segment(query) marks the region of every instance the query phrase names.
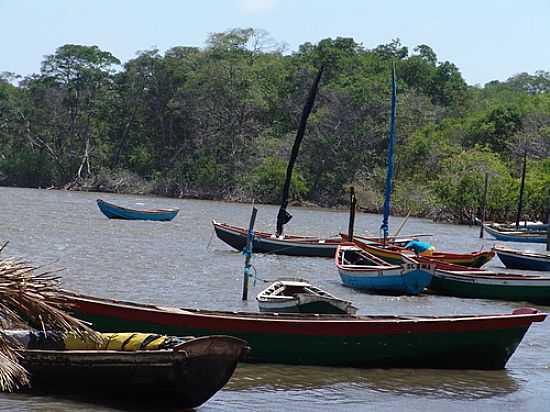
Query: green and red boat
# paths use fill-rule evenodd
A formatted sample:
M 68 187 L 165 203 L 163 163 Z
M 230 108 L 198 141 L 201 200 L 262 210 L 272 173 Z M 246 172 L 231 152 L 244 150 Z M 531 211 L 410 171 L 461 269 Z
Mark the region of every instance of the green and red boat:
M 429 258 L 439 261 L 468 267 L 479 268 L 491 260 L 496 255 L 493 250 L 464 253 L 441 252 L 433 251 Z M 415 256 L 414 252 L 401 246 L 395 245 L 386 245 L 365 241 L 354 237 L 354 242 L 357 246 L 375 256 L 382 259 L 387 262 L 393 264 L 400 264 L 402 254 L 411 257 Z M 342 233 L 342 238 L 347 239 L 346 235 Z
M 172 308 L 121 301 L 103 299 L 67 293 L 66 302 L 72 305 L 74 315 L 91 323 L 94 328 L 100 331 L 121 331 L 136 330 L 182 336 L 229 335 L 245 339 L 252 348 L 246 361 L 293 364 L 362 367 L 392 367 L 464 369 L 503 369 L 532 323 L 544 321 L 546 314 L 530 308 L 515 309 L 511 314 L 448 316 L 387 316 L 323 315 L 231 312 Z

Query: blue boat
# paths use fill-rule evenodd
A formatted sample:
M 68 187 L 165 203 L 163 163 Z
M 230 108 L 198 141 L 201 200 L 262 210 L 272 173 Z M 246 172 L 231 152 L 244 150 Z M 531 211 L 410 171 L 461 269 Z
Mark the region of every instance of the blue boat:
M 392 265 L 361 249 L 353 243 L 342 243 L 338 248 L 335 257 L 336 266 L 343 284 L 353 288 L 382 293 L 416 295 L 422 292 L 431 283 L 432 277 L 430 264 L 419 263 L 403 255 L 402 265 Z
M 550 253 L 525 251 L 507 248 L 500 246 L 496 246 L 492 248 L 495 251 L 499 258 L 506 267 L 512 269 L 534 270 L 545 271 L 550 271 Z
M 144 210 L 138 210 L 121 207 L 97 198 L 97 205 L 103 214 L 110 219 L 139 220 L 162 221 L 170 221 L 175 218 L 180 209 L 166 209 Z
M 485 231 L 496 239 L 502 241 L 520 242 L 527 243 L 546 243 L 547 239 L 547 231 L 536 231 L 530 230 L 526 231 L 520 230 L 504 230 L 488 224 L 483 225 Z

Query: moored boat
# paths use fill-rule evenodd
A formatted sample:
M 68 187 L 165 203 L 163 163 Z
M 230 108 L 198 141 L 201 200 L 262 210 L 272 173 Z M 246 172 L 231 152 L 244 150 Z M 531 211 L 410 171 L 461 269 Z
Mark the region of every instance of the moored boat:
M 101 199 L 97 199 L 97 204 L 101 212 L 110 219 L 137 220 L 165 221 L 169 221 L 174 219 L 179 211 L 179 209 L 161 209 L 141 210 L 126 208 L 107 202 Z
M 318 237 L 295 235 L 282 235 L 277 237 L 273 234 L 259 231 L 254 231 L 253 248 L 254 252 L 295 256 L 322 257 L 333 257 L 340 242 L 340 237 L 323 239 Z M 246 245 L 247 235 L 247 229 L 219 222 L 213 220 L 212 223 L 218 238 L 237 250 L 242 251 Z
M 229 312 L 172 308 L 89 297 L 76 294 L 67 294 L 65 300 L 72 305 L 75 316 L 93 323 L 93 327 L 98 330 L 140 330 L 184 336 L 189 335 L 229 334 L 246 340 L 251 348 L 247 361 L 256 362 L 363 367 L 395 367 L 481 369 L 500 369 L 504 367 L 532 323 L 543 321 L 547 315 L 531 308 L 517 309 L 510 314 L 446 316 L 387 316 L 320 315 Z
M 336 235 L 333 237 L 324 238 L 311 236 L 285 234 L 277 237 L 272 233 L 258 231 L 254 231 L 253 248 L 254 252 L 258 253 L 277 254 L 295 256 L 318 257 L 334 257 L 337 247 L 342 241 L 340 235 Z M 247 229 L 240 227 L 218 222 L 213 219 L 212 223 L 216 234 L 218 238 L 230 246 L 237 250 L 242 251 L 246 245 L 247 237 Z M 403 243 L 409 241 L 412 237 L 421 236 L 430 236 L 426 234 L 421 234 L 417 235 L 410 235 L 399 237 L 389 237 L 390 241 L 396 243 Z M 380 237 L 360 236 L 356 235 L 355 237 L 366 241 L 375 242 L 381 241 Z
M 487 224 L 486 223 L 483 227 L 486 233 L 492 236 L 496 239 L 500 241 L 520 242 L 531 243 L 546 243 L 547 239 L 547 231 L 543 230 L 532 230 L 524 231 L 526 230 L 507 229 L 503 229 Z
M 493 248 L 499 258 L 506 267 L 512 269 L 534 270 L 545 271 L 550 271 L 550 253 L 518 250 L 496 245 Z
M 186 409 L 198 407 L 209 399 L 225 385 L 232 375 L 239 360 L 246 351 L 246 344 L 243 340 L 227 336 L 210 336 L 190 339 L 172 349 L 127 351 L 123 350 L 72 350 L 26 349 L 21 352 L 21 362 L 30 374 L 31 389 L 38 389 L 73 394 L 79 392 L 104 397 L 150 401 L 161 404 L 168 404 Z
M 432 276 L 428 265 L 418 263 L 406 256 L 402 256 L 402 265 L 392 265 L 361 249 L 353 243 L 343 243 L 338 247 L 335 259 L 335 263 L 343 284 L 355 288 L 374 292 L 415 295 L 420 293 L 429 285 Z
M 501 273 L 449 264 L 442 262 L 435 262 L 423 257 L 417 257 L 418 261 L 434 264 L 432 271 L 432 280 L 428 288 L 435 292 L 451 296 L 468 298 L 491 299 L 514 301 L 521 301 L 545 305 L 550 305 L 550 277 L 535 275 L 523 274 Z
M 443 252 L 435 250 L 428 256 L 432 259 L 458 265 L 479 268 L 491 260 L 495 256 L 495 252 L 491 250 L 478 252 L 462 253 Z M 393 264 L 400 264 L 403 255 L 411 257 L 415 256 L 414 252 L 401 246 L 393 245 L 385 245 L 368 242 L 356 239 L 354 243 L 364 250 L 377 257 L 382 259 L 387 262 Z
M 303 279 L 279 279 L 258 294 L 256 298 L 261 312 L 292 313 L 344 314 L 355 314 L 358 309 L 352 305 L 352 302 L 340 299 L 321 289 L 312 285 Z

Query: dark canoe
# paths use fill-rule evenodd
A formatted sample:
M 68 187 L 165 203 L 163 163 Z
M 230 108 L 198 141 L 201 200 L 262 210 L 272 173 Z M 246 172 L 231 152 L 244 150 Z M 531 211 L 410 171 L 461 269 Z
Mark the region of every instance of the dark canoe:
M 496 239 L 502 241 L 520 242 L 529 243 L 546 243 L 547 235 L 547 231 L 523 230 L 525 231 L 519 230 L 520 231 L 512 230 L 503 230 L 485 223 L 484 228 L 485 231 Z
M 458 297 L 530 302 L 545 305 L 550 305 L 550 277 L 536 275 L 501 273 L 453 265 L 431 261 L 434 266 L 432 280 L 428 288 L 442 294 Z M 428 262 L 428 259 L 419 258 L 420 261 Z
M 295 256 L 322 257 L 333 257 L 340 242 L 340 237 L 324 239 L 314 237 L 294 235 L 285 235 L 281 237 L 277 237 L 273 234 L 264 232 L 254 231 L 253 251 L 256 253 L 262 253 L 277 254 Z M 213 219 L 212 223 L 218 238 L 237 250 L 242 251 L 246 245 L 247 235 L 247 229 L 217 222 Z
M 102 397 L 145 400 L 172 404 L 177 407 L 186 409 L 198 407 L 209 399 L 225 385 L 232 375 L 239 360 L 247 348 L 245 341 L 227 336 L 213 336 L 194 339 L 179 346 L 177 350 L 123 351 L 80 350 L 76 351 L 48 350 L 23 350 L 22 364 L 30 373 L 31 388 L 64 393 L 77 393 L 94 394 Z
M 278 237 L 271 233 L 258 231 L 254 231 L 253 251 L 259 253 L 277 254 L 295 256 L 320 257 L 334 257 L 338 246 L 342 240 L 340 235 L 328 238 L 323 238 L 311 236 L 293 235 L 285 235 Z M 248 229 L 218 222 L 213 219 L 212 223 L 218 238 L 237 250 L 242 251 L 246 244 Z M 410 240 L 411 236 L 429 236 L 426 234 L 418 234 L 405 237 L 389 238 L 393 241 L 402 243 Z M 356 236 L 367 241 L 378 242 L 380 239 L 378 237 Z
M 166 221 L 170 221 L 175 218 L 180 209 L 166 209 L 144 210 L 139 210 L 126 208 L 119 206 L 113 204 L 97 198 L 97 204 L 101 212 L 107 217 L 111 219 L 136 220 Z
M 434 251 L 430 256 L 432 259 L 448 263 L 475 268 L 479 268 L 491 260 L 495 255 L 495 251 L 489 250 L 487 251 L 465 253 L 458 253 Z M 355 239 L 354 242 L 357 246 L 377 257 L 382 259 L 389 263 L 396 264 L 401 264 L 402 255 L 415 256 L 413 251 L 395 245 L 388 245 L 384 246 L 380 244 L 370 243 Z
M 547 315 L 530 308 L 517 309 L 512 314 L 450 316 L 446 317 L 426 316 L 375 316 L 280 314 L 211 311 L 172 308 L 95 298 L 70 293 L 66 298 L 76 316 L 92 323 L 93 327 L 101 331 L 119 331 L 136 330 L 180 336 L 191 335 L 229 334 L 246 340 L 251 347 L 247 360 L 252 362 L 367 367 L 455 368 L 460 369 L 500 369 L 504 367 L 532 323 L 543 321 Z
M 495 251 L 499 258 L 506 267 L 512 269 L 534 270 L 545 271 L 550 271 L 550 253 L 541 253 L 528 251 L 524 251 L 502 247 L 503 246 L 496 246 L 492 249 Z

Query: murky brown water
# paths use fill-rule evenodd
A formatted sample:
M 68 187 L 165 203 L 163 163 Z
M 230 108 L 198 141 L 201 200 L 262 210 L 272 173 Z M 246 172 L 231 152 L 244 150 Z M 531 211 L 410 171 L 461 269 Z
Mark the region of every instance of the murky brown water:
M 93 295 L 177 306 L 256 311 L 255 295 L 265 284 L 260 282 L 252 289 L 248 303 L 241 302 L 243 256 L 232 250 L 215 237 L 210 223 L 212 218 L 245 226 L 250 216 L 250 206 L 230 203 L 25 189 L 0 188 L 0 240 L 11 241 L 3 255 L 26 257 L 41 265 L 63 266 L 64 287 Z M 550 411 L 550 321 L 533 325 L 504 371 L 366 370 L 346 368 L 294 367 L 279 365 L 241 365 L 227 386 L 202 407 L 201 411 L 271 410 L 302 411 L 424 411 L 429 409 L 452 411 Z M 254 255 L 254 265 L 260 278 L 270 280 L 283 276 L 301 276 L 340 297 L 352 300 L 362 313 L 383 314 L 440 314 L 509 312 L 522 304 L 479 300 L 466 300 L 428 295 L 416 297 L 394 297 L 370 295 L 343 287 L 331 259 Z M 71 399 L 15 394 L 0 394 L 0 410 L 49 411 L 102 410 L 135 410 L 135 405 L 90 402 L 82 398 Z M 411 218 L 402 233 L 435 233 L 432 242 L 441 250 L 469 251 L 491 246 L 493 242 L 479 240 L 479 228 L 462 226 L 434 224 L 427 220 Z M 112 221 L 100 214 L 95 203 L 97 196 L 130 207 L 179 207 L 181 211 L 174 221 L 168 223 Z M 287 225 L 287 232 L 328 235 L 347 229 L 347 214 L 342 212 L 293 208 L 294 219 Z M 273 230 L 277 208 L 273 206 L 259 206 L 256 228 Z M 380 216 L 359 214 L 356 219 L 357 230 L 377 231 L 381 220 Z M 401 218 L 394 218 L 389 222 L 394 229 L 400 226 Z M 543 250 L 545 245 L 528 245 L 532 249 Z M 501 263 L 496 259 L 488 266 L 501 267 Z

